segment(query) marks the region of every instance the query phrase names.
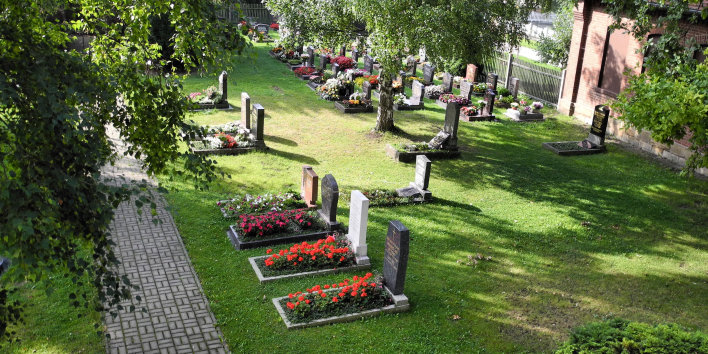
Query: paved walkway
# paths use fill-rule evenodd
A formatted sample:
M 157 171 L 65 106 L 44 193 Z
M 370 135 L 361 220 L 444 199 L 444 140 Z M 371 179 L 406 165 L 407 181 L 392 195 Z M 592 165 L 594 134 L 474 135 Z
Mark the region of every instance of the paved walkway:
M 122 203 L 117 209 L 111 228 L 117 258 L 121 261 L 120 272 L 127 275 L 132 283 L 141 289 L 133 292 L 133 296 L 139 295 L 142 299 L 134 312 L 120 311 L 116 319 L 106 313 L 106 327 L 110 338 L 106 344 L 107 353 L 227 353 L 228 349 L 222 337 L 201 286 L 171 215 L 165 208 L 164 200 L 159 199 L 157 210 L 162 223 L 155 225 L 147 208 L 143 209 L 142 218 L 137 214 L 137 209 L 132 201 Z M 123 158 L 114 166 L 108 166 L 103 170 L 106 176 L 124 176 L 128 180 L 142 180 L 148 178 L 135 159 Z M 140 308 L 145 308 L 148 312 L 141 312 Z M 131 306 L 129 302 L 122 306 Z

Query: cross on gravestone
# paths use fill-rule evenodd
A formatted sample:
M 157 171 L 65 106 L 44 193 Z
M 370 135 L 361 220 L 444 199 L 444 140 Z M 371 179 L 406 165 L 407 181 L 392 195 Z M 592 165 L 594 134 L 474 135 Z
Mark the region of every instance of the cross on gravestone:
M 520 81 L 519 79 L 514 77 L 515 78 L 511 78 L 510 82 L 510 86 L 509 89 L 514 99 L 517 99 L 520 83 Z
M 424 85 L 415 79 L 412 83 L 412 93 L 411 98 L 406 100 L 406 104 L 410 105 L 411 106 L 417 106 L 421 104 L 422 98 L 424 91 Z
M 228 75 L 226 71 L 222 71 L 222 72 L 219 77 L 219 91 L 221 95 L 221 101 L 223 102 L 227 101 L 228 97 Z
M 252 120 L 253 126 L 252 131 L 255 130 L 255 134 L 254 134 L 256 142 L 263 142 L 264 138 L 264 109 L 262 105 L 255 103 L 252 107 Z
M 498 75 L 494 73 L 491 73 L 487 75 L 487 79 L 486 84 L 487 82 L 487 88 L 492 90 L 496 92 L 497 89 Z
M 333 64 L 332 65 L 332 70 L 335 78 L 337 76 L 340 70 L 339 65 L 340 64 L 335 63 Z
M 329 59 L 328 59 L 327 55 L 323 54 L 321 54 L 320 57 L 319 67 L 320 71 L 324 71 L 326 70 Z
M 466 70 L 466 74 L 465 79 L 466 79 L 472 82 L 475 82 L 478 68 L 476 65 L 472 64 L 468 64 Z
M 314 67 L 314 49 L 312 46 L 308 46 L 307 49 L 308 58 L 307 61 L 307 66 L 310 67 Z
M 451 102 L 447 104 L 445 115 L 445 121 L 443 131 L 451 136 L 448 139 L 446 148 L 450 150 L 457 150 L 457 139 L 458 141 L 457 133 L 459 124 L 460 108 L 459 103 L 455 102 Z
M 434 73 L 436 67 L 426 63 L 426 64 L 423 65 L 423 83 L 426 85 L 430 85 L 433 83 L 433 79 Z
M 494 102 L 496 94 L 490 89 L 486 89 L 488 90 L 485 93 L 484 100 L 485 102 L 484 111 L 486 115 L 493 115 Z
M 411 76 L 415 76 L 416 74 L 417 66 L 417 62 L 414 56 L 411 55 L 407 57 L 406 62 L 406 75 Z
M 371 264 L 367 255 L 367 246 L 366 242 L 368 219 L 368 210 L 370 201 L 358 190 L 351 191 L 350 205 L 349 226 L 347 237 L 351 243 L 352 249 L 357 261 L 357 264 Z
M 245 92 L 241 92 L 241 124 L 244 128 L 249 129 L 251 128 L 251 111 L 250 96 Z
M 308 207 L 312 207 L 316 206 L 317 199 L 318 197 L 317 193 L 318 185 L 318 175 L 314 171 L 312 167 L 308 165 L 302 165 L 301 195 Z
M 336 221 L 336 217 L 339 195 L 339 191 L 337 182 L 331 174 L 327 174 L 321 181 L 321 190 L 322 208 L 318 210 L 318 213 L 322 219 L 326 222 L 329 229 L 337 227 L 340 223 Z
M 473 83 L 469 81 L 461 81 L 460 84 L 460 96 L 467 98 L 469 100 L 471 96 L 472 93 Z
M 364 56 L 364 70 L 370 73 L 373 73 L 374 62 L 373 58 L 369 55 L 368 54 Z
M 442 79 L 443 92 L 446 93 L 452 92 L 453 81 L 453 77 L 454 76 L 449 73 L 445 72 L 444 74 L 443 72 L 443 81 Z
M 605 137 L 606 130 L 610 111 L 608 107 L 604 105 L 596 105 L 594 111 L 592 124 L 589 135 L 585 140 L 596 146 L 600 146 L 604 145 Z
M 362 84 L 363 97 L 367 100 L 371 100 L 371 96 L 372 86 L 368 80 L 364 80 Z
M 358 66 L 359 52 L 355 47 L 353 50 L 352 48 L 351 55 L 353 60 L 355 64 L 355 66 Z
M 393 295 L 399 295 L 403 293 L 406 273 L 409 253 L 410 235 L 409 229 L 404 226 L 400 221 L 394 220 L 389 222 L 388 232 L 386 237 L 384 261 L 383 273 L 386 286 Z

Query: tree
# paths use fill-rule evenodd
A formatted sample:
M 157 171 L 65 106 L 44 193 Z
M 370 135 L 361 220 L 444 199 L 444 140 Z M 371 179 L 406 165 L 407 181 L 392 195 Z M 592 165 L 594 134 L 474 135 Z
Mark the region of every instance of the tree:
M 266 6 L 280 18 L 281 24 L 285 29 L 284 45 L 300 45 L 304 42 L 327 47 L 335 47 L 359 37 L 377 57 L 383 72 L 380 79 L 381 96 L 375 131 L 391 131 L 394 127 L 392 81 L 402 67 L 402 60 L 405 55 L 416 53 L 420 47 L 424 47 L 434 63 L 443 64 L 457 60 L 478 61 L 503 47 L 506 42 L 516 46 L 523 35 L 523 25 L 530 11 L 539 6 L 550 7 L 551 0 L 513 1 L 499 1 L 435 0 L 431 1 L 413 0 L 385 1 L 371 0 L 265 0 Z
M 695 59 L 696 54 L 703 51 L 693 38 L 688 36 L 689 27 L 684 25 L 705 22 L 708 17 L 708 10 L 700 0 L 652 2 L 639 1 L 604 0 L 608 13 L 612 14 L 614 19 L 613 28 L 630 32 L 638 40 L 644 43 L 642 50 L 644 55 L 643 72 L 636 74 L 629 73 L 628 85 L 618 96 L 612 107 L 629 126 L 642 130 L 650 130 L 655 140 L 670 145 L 675 141 L 688 137 L 692 154 L 688 160 L 685 172 L 701 167 L 708 167 L 708 73 L 706 62 L 700 63 Z M 661 29 L 661 36 L 646 41 L 648 34 L 654 29 Z M 623 20 L 626 16 L 630 21 Z
M 541 57 L 541 61 L 554 64 L 565 67 L 568 59 L 570 45 L 572 36 L 574 20 L 573 13 L 573 9 L 575 5 L 575 1 L 567 1 L 559 6 L 560 7 L 556 13 L 557 16 L 553 22 L 553 26 L 554 32 L 552 36 L 548 36 L 541 34 L 538 44 L 538 51 Z
M 175 33 L 168 44 L 173 46 L 171 56 L 180 61 L 186 70 L 204 69 L 229 63 L 232 56 L 244 49 L 245 42 L 240 36 L 227 39 L 225 24 L 215 18 L 217 2 L 204 0 L 158 0 L 146 2 L 118 2 L 103 0 L 41 0 L 20 2 L 3 0 L 0 7 L 0 129 L 0 254 L 11 259 L 12 265 L 2 279 L 0 295 L 0 337 L 7 336 L 5 320 L 16 321 L 18 304 L 7 302 L 6 292 L 17 282 L 45 280 L 50 273 L 65 272 L 76 284 L 88 279 L 97 288 L 98 304 L 91 302 L 90 294 L 71 294 L 69 301 L 76 306 L 110 307 L 129 297 L 132 286 L 127 278 L 117 273 L 114 267 L 117 263 L 108 238 L 114 207 L 136 194 L 136 207 L 148 203 L 155 208 L 150 196 L 141 193 L 147 186 L 122 185 L 103 176 L 100 169 L 118 157 L 116 149 L 107 136 L 107 128 L 116 129 L 129 146 L 125 153 L 138 157 L 149 174 L 164 172 L 192 176 L 195 186 L 201 187 L 218 175 L 213 161 L 180 150 L 181 131 L 192 138 L 203 131 L 185 122 L 185 113 L 190 106 L 181 89 L 184 76 L 164 69 L 169 63 L 160 57 L 160 46 L 150 42 L 151 18 L 167 17 Z M 95 36 L 86 54 L 69 48 L 72 38 L 77 33 Z M 78 251 L 90 249 L 88 260 Z

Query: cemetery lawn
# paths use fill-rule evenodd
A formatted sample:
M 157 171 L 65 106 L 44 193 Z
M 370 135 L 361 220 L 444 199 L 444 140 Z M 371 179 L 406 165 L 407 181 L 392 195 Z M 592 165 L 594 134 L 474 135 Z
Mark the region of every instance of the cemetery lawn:
M 434 202 L 369 210 L 368 248 L 373 270 L 382 271 L 385 234 L 390 220 L 399 220 L 411 230 L 410 255 L 405 291 L 412 305 L 409 312 L 334 325 L 288 332 L 270 300 L 318 284 L 330 283 L 365 272 L 338 274 L 259 284 L 247 258 L 265 254 L 266 248 L 235 251 L 225 234 L 230 221 L 223 218 L 215 203 L 238 192 L 258 194 L 299 189 L 302 164 L 312 165 L 321 179 L 330 172 L 336 178 L 342 195 L 354 189 L 393 189 L 405 186 L 414 179 L 414 164 L 396 163 L 383 152 L 386 144 L 430 140 L 443 126 L 444 110 L 426 98 L 424 111 L 395 112 L 396 133 L 372 134 L 377 114 L 340 114 L 331 102 L 321 100 L 282 64 L 267 55 L 268 44 L 255 44 L 258 59 L 243 58 L 229 70 L 229 100 L 236 110 L 194 114 L 193 119 L 202 124 L 219 124 L 239 119 L 240 91 L 249 92 L 252 102 L 265 106 L 265 141 L 271 150 L 236 156 L 213 157 L 232 178 L 219 181 L 207 191 L 196 191 L 190 182 L 159 177 L 171 191 L 167 197 L 178 227 L 228 345 L 233 352 L 296 351 L 335 348 L 346 351 L 403 352 L 493 352 L 550 351 L 557 347 L 574 327 L 613 316 L 651 323 L 675 322 L 693 329 L 708 330 L 708 181 L 684 178 L 654 161 L 611 143 L 606 154 L 574 157 L 562 157 L 542 148 L 542 142 L 582 140 L 590 130 L 573 119 L 545 110 L 548 121 L 541 123 L 511 123 L 501 109 L 495 111 L 501 122 L 460 122 L 459 134 L 462 156 L 457 160 L 433 161 L 430 184 Z M 185 86 L 186 94 L 216 84 L 216 76 L 190 79 Z M 348 225 L 348 198 L 341 198 L 337 220 Z M 474 265 L 468 258 L 479 254 L 493 258 Z

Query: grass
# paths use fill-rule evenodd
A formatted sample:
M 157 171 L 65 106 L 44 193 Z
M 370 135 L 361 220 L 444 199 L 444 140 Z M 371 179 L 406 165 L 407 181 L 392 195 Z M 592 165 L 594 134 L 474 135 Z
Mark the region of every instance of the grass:
M 256 45 L 258 60 L 242 59 L 229 70 L 231 101 L 237 110 L 194 114 L 193 119 L 202 124 L 219 124 L 239 119 L 239 92 L 245 91 L 266 109 L 265 139 L 270 151 L 214 158 L 233 178 L 219 181 L 208 191 L 195 191 L 189 182 L 161 180 L 175 190 L 167 196 L 179 229 L 218 322 L 232 351 L 297 350 L 320 348 L 324 339 L 330 349 L 411 352 L 493 352 L 550 351 L 567 338 L 570 329 L 593 320 L 615 316 L 651 323 L 676 322 L 688 327 L 708 330 L 708 307 L 704 306 L 708 285 L 708 182 L 687 178 L 611 143 L 606 154 L 577 157 L 560 157 L 541 147 L 542 142 L 584 139 L 589 128 L 568 117 L 545 111 L 552 119 L 542 123 L 486 122 L 460 123 L 459 134 L 462 158 L 433 162 L 430 183 L 434 203 L 369 209 L 368 246 L 373 270 L 382 270 L 384 242 L 389 220 L 399 220 L 411 230 L 410 256 L 405 292 L 412 304 L 410 312 L 297 331 L 287 331 L 269 299 L 321 283 L 338 281 L 354 273 L 287 280 L 260 285 L 250 268 L 247 257 L 265 254 L 265 249 L 235 251 L 224 233 L 230 222 L 224 219 L 214 203 L 233 194 L 275 192 L 298 188 L 302 164 L 312 165 L 321 178 L 331 172 L 342 190 L 400 188 L 414 180 L 414 164 L 396 163 L 384 154 L 385 144 L 430 140 L 443 125 L 444 111 L 427 98 L 425 111 L 395 112 L 398 133 L 370 134 L 377 114 L 340 115 L 331 102 L 321 100 L 282 64 L 266 55 L 266 45 Z M 215 77 L 189 79 L 185 91 L 197 90 L 216 83 Z M 480 253 L 493 258 L 476 266 L 466 266 L 467 256 Z M 348 205 L 340 203 L 338 220 L 347 224 Z
M 521 46 L 529 48 L 536 50 L 538 50 L 538 42 L 534 40 L 524 39 L 522 41 L 521 39 L 520 46 Z

